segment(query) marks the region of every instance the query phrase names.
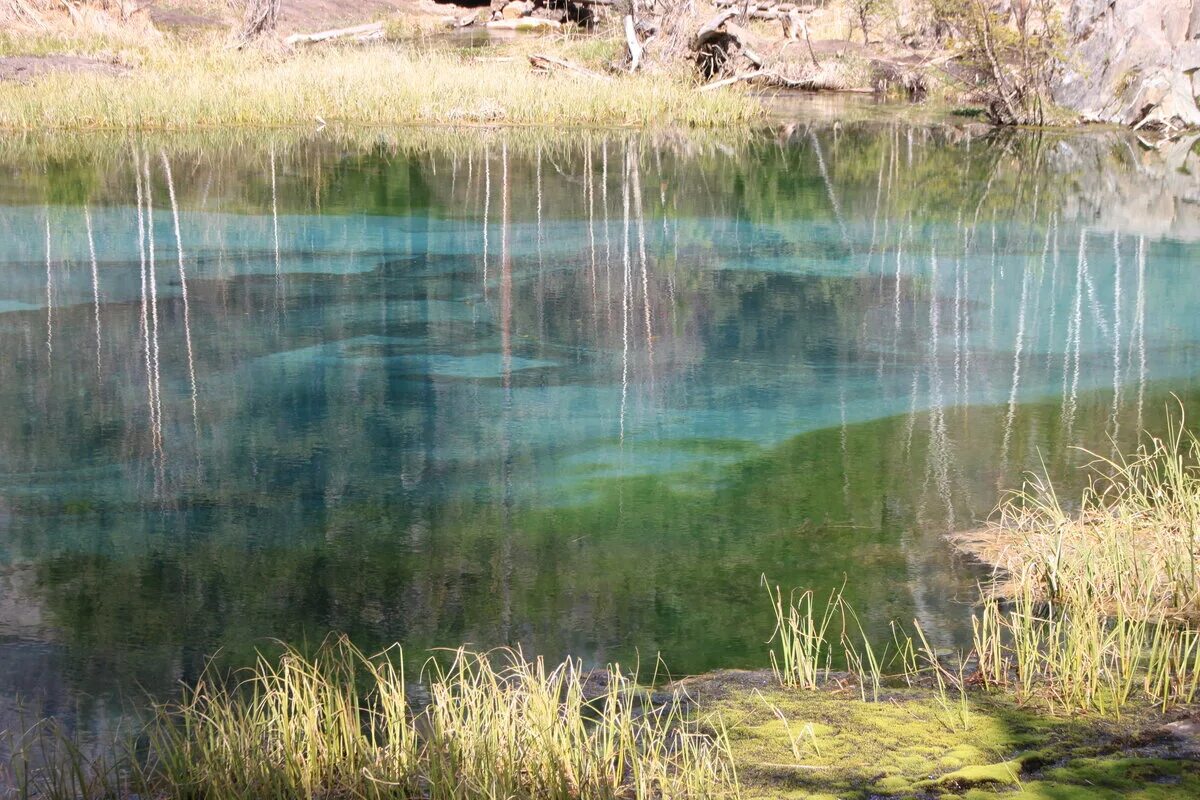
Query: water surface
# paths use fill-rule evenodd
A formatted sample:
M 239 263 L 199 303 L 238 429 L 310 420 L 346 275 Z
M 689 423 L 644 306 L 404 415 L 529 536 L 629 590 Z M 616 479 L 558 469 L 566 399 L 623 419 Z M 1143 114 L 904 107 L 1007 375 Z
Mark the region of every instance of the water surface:
M 195 679 L 214 653 L 223 665 L 241 665 L 272 638 L 311 643 L 339 630 L 368 648 L 400 640 L 411 652 L 464 643 L 580 657 L 588 664 L 662 657 L 676 673 L 765 664 L 770 622 L 760 578 L 823 590 L 843 583 L 872 630 L 917 618 L 942 646 L 962 642 L 978 569 L 949 551 L 942 534 L 977 522 L 1032 468 L 1079 486 L 1086 447 L 1105 453 L 1161 422 L 1170 391 L 1189 405 L 1200 396 L 1197 161 L 1185 143 L 1150 152 L 1123 134 L 993 137 L 963 126 L 890 123 L 778 128 L 733 136 L 407 132 L 198 139 L 51 138 L 0 145 L 0 717 L 13 715 L 18 696 L 37 713 L 96 718 L 129 694 Z

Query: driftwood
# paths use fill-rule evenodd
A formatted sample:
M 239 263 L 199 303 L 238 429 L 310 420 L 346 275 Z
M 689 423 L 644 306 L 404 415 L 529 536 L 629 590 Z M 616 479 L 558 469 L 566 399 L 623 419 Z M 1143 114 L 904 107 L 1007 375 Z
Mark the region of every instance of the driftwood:
M 546 71 L 553 69 L 559 69 L 597 79 L 606 81 L 613 80 L 610 76 L 594 71 L 569 61 L 548 54 L 529 54 L 529 61 L 534 68 Z
M 246 14 L 240 36 L 241 42 L 249 42 L 263 35 L 273 33 L 277 25 L 282 0 L 248 0 L 246 7 Z
M 740 26 L 736 25 L 728 21 L 725 25 L 725 33 L 730 36 L 737 42 L 741 49 L 743 56 L 756 66 L 761 67 L 764 63 L 764 59 L 756 50 L 752 49 L 749 43 L 756 38 L 753 34 Z
M 74 23 L 78 25 L 83 25 L 84 23 L 82 16 L 76 8 L 67 0 L 61 0 L 62 5 L 65 6 Z
M 714 5 L 719 8 L 730 7 L 736 7 L 740 14 L 771 13 L 786 14 L 790 12 L 797 12 L 803 14 L 808 14 L 817 10 L 817 6 L 810 4 L 799 5 L 787 2 L 775 3 L 770 2 L 750 3 L 746 4 L 743 0 L 715 0 Z
M 630 63 L 629 70 L 631 73 L 636 71 L 640 65 L 643 52 L 643 47 L 637 37 L 633 16 L 627 15 L 624 18 L 624 30 L 627 44 L 630 56 Z
M 313 43 L 348 37 L 352 37 L 360 40 L 380 38 L 384 35 L 384 27 L 382 22 L 378 22 L 338 29 L 333 29 L 307 34 L 294 34 L 286 37 L 285 43 L 289 45 L 304 43 Z
M 803 16 L 794 11 L 782 18 L 784 34 L 789 43 L 799 41 L 799 33 L 803 33 L 809 55 L 815 68 L 819 68 L 820 64 L 813 48 L 807 23 Z
M 771 75 L 772 74 L 762 69 L 751 72 L 744 73 L 727 78 L 708 83 L 700 87 L 699 92 L 706 92 L 745 81 L 750 81 L 763 76 Z

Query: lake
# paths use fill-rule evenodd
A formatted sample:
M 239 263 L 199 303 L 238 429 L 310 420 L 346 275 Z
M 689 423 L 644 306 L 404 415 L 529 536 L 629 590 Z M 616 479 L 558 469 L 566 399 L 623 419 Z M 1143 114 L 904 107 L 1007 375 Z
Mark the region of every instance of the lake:
M 20 712 L 100 724 L 144 691 L 163 696 L 209 663 L 241 667 L 275 640 L 312 644 L 337 631 L 372 649 L 397 641 L 418 661 L 433 647 L 519 645 L 529 654 L 666 667 L 677 674 L 766 665 L 772 622 L 761 580 L 826 592 L 842 584 L 870 630 L 887 637 L 889 621 L 919 622 L 941 648 L 964 644 L 980 569 L 950 550 L 945 533 L 979 524 L 1033 470 L 1079 488 L 1092 457 L 1135 442 L 1140 428 L 1162 430 L 1173 392 L 1191 411 L 1200 390 L 1200 153 L 1186 140 L 1154 148 L 1126 133 L 995 135 L 962 120 L 916 123 L 789 124 L 728 134 L 405 130 L 124 138 L 104 134 L 0 139 L 0 729 Z

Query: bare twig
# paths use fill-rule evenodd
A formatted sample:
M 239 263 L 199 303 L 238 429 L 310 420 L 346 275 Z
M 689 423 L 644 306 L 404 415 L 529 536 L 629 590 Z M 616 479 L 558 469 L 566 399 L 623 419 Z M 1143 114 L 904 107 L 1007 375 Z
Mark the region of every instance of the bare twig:
M 755 71 L 740 74 L 703 85 L 699 90 L 701 92 L 706 92 L 745 81 L 750 81 L 754 79 L 772 74 L 765 70 L 760 69 Z

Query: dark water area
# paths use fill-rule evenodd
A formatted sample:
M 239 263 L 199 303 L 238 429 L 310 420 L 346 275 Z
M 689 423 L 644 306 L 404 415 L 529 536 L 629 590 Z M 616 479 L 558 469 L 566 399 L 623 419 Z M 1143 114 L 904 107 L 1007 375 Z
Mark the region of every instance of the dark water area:
M 1186 143 L 1151 151 L 1124 134 L 993 136 L 959 126 L 892 123 L 779 127 L 735 136 L 423 131 L 128 140 L 101 136 L 0 142 L 0 729 L 16 710 L 96 721 L 144 690 L 162 696 L 207 665 L 242 666 L 273 639 L 312 643 L 342 631 L 368 650 L 398 641 L 417 659 L 431 647 L 519 645 L 528 653 L 651 665 L 658 654 L 675 674 L 765 664 L 771 619 L 760 579 L 825 591 L 842 584 L 870 629 L 886 637 L 890 620 L 919 621 L 940 647 L 963 644 L 980 569 L 950 551 L 944 533 L 976 524 L 1032 469 L 1078 488 L 1090 457 L 1136 441 L 1139 428 L 1161 429 L 1172 392 L 1189 408 L 1200 398 L 1198 155 Z

